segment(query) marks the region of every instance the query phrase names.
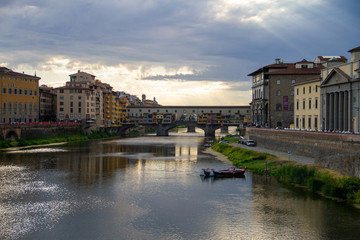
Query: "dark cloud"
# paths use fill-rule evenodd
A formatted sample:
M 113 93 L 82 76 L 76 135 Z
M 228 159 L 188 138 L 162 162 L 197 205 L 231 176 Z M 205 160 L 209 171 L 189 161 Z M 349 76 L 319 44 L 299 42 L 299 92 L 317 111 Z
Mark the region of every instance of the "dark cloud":
M 0 44 L 1 60 L 13 64 L 31 64 L 35 66 L 55 55 L 59 55 L 85 62 L 91 62 L 114 66 L 121 64 L 152 66 L 189 66 L 195 74 L 166 74 L 146 77 L 147 80 L 178 79 L 189 81 L 196 80 L 231 81 L 249 81 L 247 74 L 262 65 L 269 64 L 276 57 L 291 61 L 295 61 L 305 58 L 311 60 L 317 56 L 331 54 L 344 55 L 348 49 L 358 46 L 359 32 L 354 29 L 349 31 L 360 18 L 354 8 L 359 5 L 358 1 L 345 0 L 341 5 L 337 2 L 316 0 L 305 4 L 300 1 L 282 0 L 267 3 L 226 7 L 225 1 L 209 0 L 184 1 L 172 0 L 155 0 L 151 1 L 137 0 L 104 0 L 100 1 L 78 0 L 1 0 L 0 5 Z

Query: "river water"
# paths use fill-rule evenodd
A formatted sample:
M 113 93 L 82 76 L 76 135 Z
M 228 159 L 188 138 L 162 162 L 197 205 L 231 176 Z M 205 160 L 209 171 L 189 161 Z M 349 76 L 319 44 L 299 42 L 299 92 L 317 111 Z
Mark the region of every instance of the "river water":
M 0 239 L 142 239 L 360 239 L 360 211 L 356 208 L 311 194 L 301 189 L 282 186 L 270 177 L 254 175 L 248 171 L 243 178 L 205 179 L 199 176 L 201 168 L 208 167 L 218 169 L 227 168 L 231 164 L 208 153 L 203 146 L 205 139 L 199 134 L 172 134 L 168 137 L 147 136 L 138 138 L 94 141 L 66 146 L 65 145 L 2 153 L 0 163 Z

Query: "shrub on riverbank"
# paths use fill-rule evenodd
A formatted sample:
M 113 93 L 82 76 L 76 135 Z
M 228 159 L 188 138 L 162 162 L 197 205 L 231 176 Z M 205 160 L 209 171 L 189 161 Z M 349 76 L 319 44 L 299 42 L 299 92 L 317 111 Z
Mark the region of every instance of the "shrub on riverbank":
M 264 174 L 266 170 L 273 169 L 280 165 L 280 161 L 276 161 L 275 156 L 265 153 L 257 152 L 238 147 L 234 147 L 228 144 L 222 143 L 217 143 L 212 145 L 212 149 L 223 154 L 228 157 L 228 159 L 232 162 L 234 166 L 239 167 L 245 167 L 250 170 L 259 174 Z
M 344 200 L 350 203 L 360 204 L 360 178 L 354 177 L 348 177 L 329 169 L 320 168 L 312 166 L 302 165 L 281 161 L 275 156 L 268 154 L 231 146 L 231 145 L 223 143 L 217 143 L 212 146 L 213 150 L 221 153 L 228 157 L 229 160 L 233 162 L 234 166 L 239 167 L 245 166 L 253 172 L 263 174 L 267 168 L 267 170 L 271 169 L 271 174 L 279 181 L 288 183 L 297 184 L 305 187 L 312 191 L 320 193 L 324 196 Z
M 66 135 L 50 137 L 39 138 L 25 139 L 22 138 L 16 141 L 11 141 L 1 140 L 0 143 L 0 148 L 19 147 L 21 147 L 35 145 L 49 144 L 54 143 L 67 142 L 86 141 L 92 139 L 96 139 L 114 137 L 118 136 L 119 135 L 115 133 L 99 132 L 93 132 L 89 134 L 77 135 Z
M 331 174 L 330 170 L 312 167 L 311 166 L 293 165 L 287 165 L 274 171 L 272 174 L 280 181 L 294 183 L 302 185 L 313 191 L 318 192 L 327 197 L 337 198 L 338 199 L 345 200 L 350 203 L 360 204 L 360 178 L 354 177 L 340 176 L 339 178 L 339 173 L 335 174 Z

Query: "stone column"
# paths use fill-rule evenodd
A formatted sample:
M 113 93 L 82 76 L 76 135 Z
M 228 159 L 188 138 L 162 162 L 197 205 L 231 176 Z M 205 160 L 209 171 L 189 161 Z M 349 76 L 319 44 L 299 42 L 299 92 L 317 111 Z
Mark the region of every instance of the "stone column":
M 337 128 L 341 131 L 345 130 L 344 129 L 344 120 L 343 122 L 344 118 L 344 92 L 340 92 L 339 95 L 339 115 L 338 113 L 339 117 L 339 128 Z
M 329 115 L 329 120 L 330 126 L 329 124 L 330 128 L 327 130 L 334 130 L 334 93 L 330 93 L 330 100 Z
M 346 131 L 350 131 L 349 126 L 349 104 L 348 91 L 345 91 L 344 94 L 344 130 Z
M 338 122 L 339 118 L 339 94 L 340 93 L 336 92 L 334 94 L 334 116 L 333 114 L 334 120 L 334 130 L 339 130 L 339 120 Z
M 330 128 L 329 114 L 330 112 L 330 94 L 328 93 L 326 93 L 325 98 L 325 109 L 322 110 L 325 110 L 325 114 L 323 114 L 322 118 L 325 118 L 325 126 L 323 126 L 324 129 L 329 130 Z

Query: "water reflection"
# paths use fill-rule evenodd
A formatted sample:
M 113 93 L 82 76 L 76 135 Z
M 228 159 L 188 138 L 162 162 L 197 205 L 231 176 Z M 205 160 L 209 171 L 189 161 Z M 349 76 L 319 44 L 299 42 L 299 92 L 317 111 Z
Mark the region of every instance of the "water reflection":
M 224 169 L 227 164 L 203 152 L 204 137 L 193 135 L 190 137 L 179 134 L 168 137 L 148 137 L 89 142 L 66 146 L 12 153 L 2 153 L 0 164 L 0 239 L 242 239 L 354 239 L 360 232 L 360 215 L 359 211 L 346 205 L 314 196 L 303 190 L 280 186 L 273 178 L 246 173 L 244 178 L 200 178 L 199 173 L 202 168 Z

